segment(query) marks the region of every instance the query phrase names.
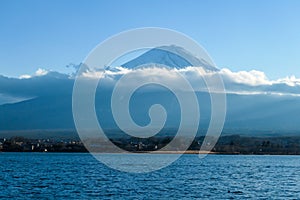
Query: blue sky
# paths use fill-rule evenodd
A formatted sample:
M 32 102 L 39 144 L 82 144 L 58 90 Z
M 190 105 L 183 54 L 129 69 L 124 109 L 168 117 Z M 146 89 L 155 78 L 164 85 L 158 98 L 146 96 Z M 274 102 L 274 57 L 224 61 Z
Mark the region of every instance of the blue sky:
M 248 70 L 256 69 L 264 72 L 273 79 L 290 75 L 300 76 L 300 1 L 252 0 L 246 1 L 231 0 L 223 1 L 215 0 L 199 1 L 195 0 L 183 1 L 170 1 L 162 0 L 142 1 L 138 0 L 120 1 L 109 0 L 105 1 L 92 1 L 30 0 L 26 1 L 8 0 L 0 0 L 0 74 L 11 76 L 18 76 L 24 74 L 33 74 L 39 67 L 64 72 L 68 69 L 64 67 L 70 63 L 80 63 L 91 50 L 100 42 L 112 35 L 128 29 L 151 26 L 169 28 L 182 32 L 193 38 L 207 50 L 219 68 L 226 67 L 233 71 Z

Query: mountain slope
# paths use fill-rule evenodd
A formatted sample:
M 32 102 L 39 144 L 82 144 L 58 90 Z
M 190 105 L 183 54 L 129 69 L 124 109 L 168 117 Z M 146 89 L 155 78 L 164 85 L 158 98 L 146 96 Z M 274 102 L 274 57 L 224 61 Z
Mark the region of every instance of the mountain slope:
M 299 116 L 300 106 L 300 98 L 292 98 L 257 95 L 239 95 L 229 94 L 227 97 L 227 113 L 225 125 L 225 130 L 251 130 L 290 131 L 295 131 L 300 130 L 300 120 Z M 24 130 L 47 129 L 59 130 L 60 129 L 74 129 L 74 124 L 72 116 L 72 101 L 71 96 L 47 96 L 33 99 L 13 104 L 0 105 L 0 131 L 11 130 Z M 180 108 L 177 100 L 175 96 L 169 92 L 165 91 L 157 92 L 151 91 L 149 92 L 137 93 L 132 98 L 130 105 L 130 110 L 132 117 L 136 123 L 143 126 L 149 123 L 148 111 L 150 106 L 156 103 L 162 104 L 168 112 L 168 118 L 166 124 L 166 128 L 178 128 L 180 120 Z M 110 100 L 111 90 L 104 93 L 100 91 L 96 97 L 96 110 L 101 126 L 107 129 L 114 129 L 118 130 L 117 126 L 113 119 L 110 106 Z M 206 129 L 210 118 L 210 102 L 208 94 L 199 92 L 197 95 L 201 112 L 201 116 L 200 129 Z
M 133 69 L 141 65 L 152 63 L 165 65 L 172 68 L 183 68 L 189 66 L 200 66 L 207 70 L 215 71 L 219 70 L 218 69 L 212 66 L 202 59 L 199 59 L 195 57 L 185 50 L 183 48 L 175 46 L 163 46 L 158 48 L 154 48 L 146 52 L 140 56 L 122 65 L 122 66 L 126 68 Z

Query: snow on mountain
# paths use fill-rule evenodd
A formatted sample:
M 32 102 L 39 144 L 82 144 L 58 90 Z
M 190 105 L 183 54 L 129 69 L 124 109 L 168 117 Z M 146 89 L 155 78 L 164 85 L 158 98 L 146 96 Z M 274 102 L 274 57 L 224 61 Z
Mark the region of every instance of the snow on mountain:
M 172 68 L 178 68 L 176 69 L 184 68 L 190 66 L 197 66 L 202 67 L 207 70 L 213 71 L 217 71 L 218 69 L 208 63 L 208 62 L 201 58 L 198 58 L 194 56 L 189 52 L 182 48 L 177 46 L 161 46 L 163 47 L 154 48 L 146 52 L 140 56 L 122 65 L 122 66 L 126 68 L 133 69 L 141 65 L 152 63 L 165 65 Z

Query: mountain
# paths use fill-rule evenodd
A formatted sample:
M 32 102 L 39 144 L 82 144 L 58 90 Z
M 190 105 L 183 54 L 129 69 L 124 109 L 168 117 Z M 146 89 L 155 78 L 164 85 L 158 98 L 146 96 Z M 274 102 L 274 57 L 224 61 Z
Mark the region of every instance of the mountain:
M 234 131 L 234 133 L 245 130 L 254 132 L 258 130 L 263 131 L 277 131 L 277 133 L 291 131 L 295 132 L 300 130 L 300 118 L 298 117 L 300 108 L 300 99 L 277 97 L 258 95 L 241 95 L 229 94 L 227 97 L 227 113 L 226 122 L 224 128 L 227 131 Z M 54 96 L 40 97 L 17 103 L 0 105 L 0 131 L 12 130 L 16 131 L 21 130 L 67 130 L 69 129 L 74 130 L 74 124 L 72 116 L 72 100 L 71 96 L 66 95 L 64 96 Z M 150 106 L 156 103 L 162 104 L 167 111 L 168 115 L 166 124 L 166 128 L 175 129 L 178 127 L 180 120 L 180 108 L 177 99 L 172 93 L 164 91 L 157 92 L 153 91 L 141 92 L 134 95 L 130 107 L 131 114 L 135 122 L 140 125 L 146 125 L 149 121 L 148 110 Z M 113 119 L 110 107 L 110 99 L 111 91 L 106 91 L 105 93 L 101 92 L 96 97 L 96 110 L 101 126 L 108 130 L 114 129 L 119 130 Z M 198 92 L 197 95 L 201 112 L 200 130 L 206 129 L 210 118 L 210 102 L 208 93 Z
M 150 50 L 138 57 L 128 62 L 123 64 L 122 66 L 126 68 L 133 69 L 141 65 L 152 63 L 165 65 L 172 68 L 182 68 L 190 66 L 200 66 L 207 70 L 215 71 L 219 70 L 208 63 L 207 62 L 207 61 L 198 58 L 194 56 L 189 52 L 182 48 L 177 46 L 161 46 L 163 47 L 154 48 Z
M 71 76 L 54 72 L 50 72 L 42 76 L 34 76 L 28 79 L 8 78 L 0 75 L 0 137 L 8 133 L 33 132 L 38 130 L 39 135 L 42 130 L 49 133 L 56 131 L 60 133 L 64 130 L 75 130 L 72 114 L 72 94 L 74 78 Z M 227 94 L 227 111 L 224 132 L 228 133 L 249 134 L 263 134 L 267 133 L 278 134 L 294 133 L 299 135 L 300 131 L 300 120 L 299 116 L 300 106 L 300 97 L 291 95 L 253 94 L 246 94 L 242 95 L 237 93 L 235 94 Z M 154 88 L 149 89 L 143 88 L 133 94 L 131 99 L 129 108 L 132 117 L 135 122 L 142 126 L 148 124 L 150 119 L 148 115 L 148 111 L 151 105 L 159 103 L 164 106 L 168 114 L 164 132 L 165 133 L 176 130 L 180 122 L 180 107 L 178 101 L 173 93 L 164 88 Z M 172 46 L 152 49 L 138 57 L 122 65 L 124 67 L 132 69 L 149 62 L 162 64 L 178 68 L 184 68 L 191 65 L 189 61 L 177 55 L 178 53 L 194 63 L 198 63 L 204 69 L 210 71 L 218 71 L 219 70 L 209 65 L 204 61 L 194 57 L 180 48 Z M 113 118 L 111 110 L 111 96 L 114 84 L 108 85 L 105 84 L 97 88 L 95 109 L 101 126 L 111 134 L 117 133 L 121 133 L 116 124 Z M 199 103 L 201 120 L 199 126 L 199 133 L 207 128 L 210 118 L 210 98 L 209 93 L 198 91 L 196 93 Z M 250 85 L 244 86 L 240 84 L 233 85 L 232 82 L 226 82 L 227 90 L 236 87 L 249 89 Z M 283 89 L 288 89 L 293 88 L 286 85 L 281 84 Z M 172 48 L 171 52 L 166 49 Z M 114 78 L 109 77 L 109 81 Z

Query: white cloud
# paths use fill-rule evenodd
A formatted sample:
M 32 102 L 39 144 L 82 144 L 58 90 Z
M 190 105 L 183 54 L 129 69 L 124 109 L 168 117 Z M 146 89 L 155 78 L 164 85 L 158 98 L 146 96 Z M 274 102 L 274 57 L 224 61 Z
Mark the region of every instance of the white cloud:
M 107 70 L 103 73 L 103 71 L 88 71 L 82 74 L 84 77 L 93 78 L 98 78 L 103 75 L 102 81 L 116 82 L 123 75 L 130 73 L 134 75 L 132 79 L 132 84 L 145 78 L 150 77 L 153 79 L 153 75 L 157 76 L 157 80 L 161 79 L 172 80 L 176 85 L 176 80 L 178 77 L 178 73 L 187 79 L 195 90 L 203 91 L 207 91 L 203 77 L 208 78 L 215 76 L 220 76 L 225 84 L 227 93 L 246 94 L 261 94 L 284 95 L 289 95 L 300 96 L 300 79 L 293 76 L 283 78 L 275 80 L 270 80 L 264 72 L 256 70 L 246 71 L 240 71 L 234 72 L 226 68 L 224 68 L 218 71 L 209 71 L 205 70 L 201 67 L 189 67 L 178 69 L 170 69 L 155 67 L 149 68 L 129 69 L 121 67 L 117 67 L 113 69 Z M 131 83 L 127 82 L 128 87 Z M 180 89 L 179 84 L 178 87 Z
M 273 82 L 276 83 L 283 83 L 292 87 L 299 85 L 300 85 L 300 78 L 296 78 L 293 74 L 292 76 L 279 79 Z
M 27 79 L 38 76 L 43 76 L 48 74 L 49 72 L 50 71 L 41 68 L 37 68 L 39 69 L 33 74 L 35 75 L 31 75 L 25 74 L 20 76 L 19 78 L 22 79 Z
M 259 71 L 255 70 L 247 71 L 243 71 L 233 72 L 226 68 L 224 68 L 220 70 L 219 73 L 223 78 L 225 80 L 231 81 L 237 83 L 253 86 L 264 85 L 271 85 L 272 83 L 267 77 L 264 72 Z
M 22 75 L 18 78 L 23 79 L 28 79 L 32 77 L 33 76 L 25 74 L 23 75 Z
M 285 77 L 286 78 L 282 78 L 275 80 L 271 80 L 266 76 L 264 72 L 255 70 L 247 71 L 243 71 L 233 72 L 228 69 L 224 68 L 219 72 L 225 80 L 227 79 L 233 82 L 253 86 L 269 85 L 280 84 L 284 84 L 288 86 L 294 87 L 295 86 L 300 85 L 300 78 L 296 78 L 294 75 Z
M 39 68 L 35 73 L 35 76 L 43 76 L 47 74 L 48 74 L 49 71 L 48 71 L 44 69 Z
M 97 78 L 102 77 L 101 81 L 104 83 L 115 84 L 122 76 L 130 73 L 133 78 L 126 83 L 125 87 L 134 84 L 143 80 L 152 79 L 152 81 L 163 79 L 173 84 L 177 84 L 178 89 L 182 89 L 178 82 L 179 75 L 185 77 L 190 83 L 194 90 L 201 91 L 207 91 L 207 87 L 203 78 L 208 79 L 214 76 L 220 76 L 223 80 L 226 89 L 226 93 L 245 94 L 261 94 L 284 95 L 300 96 L 300 78 L 293 76 L 286 77 L 274 80 L 269 79 L 264 72 L 256 70 L 244 71 L 231 71 L 230 69 L 224 68 L 217 71 L 208 71 L 201 67 L 196 67 L 192 66 L 178 69 L 168 69 L 154 66 L 150 68 L 129 69 L 122 67 L 115 67 L 105 71 L 101 70 L 87 70 L 82 73 L 81 76 L 87 78 Z M 28 79 L 34 77 L 47 75 L 49 71 L 41 68 L 36 71 L 34 75 L 23 75 L 18 78 L 22 79 Z M 68 77 L 72 79 L 74 77 Z

